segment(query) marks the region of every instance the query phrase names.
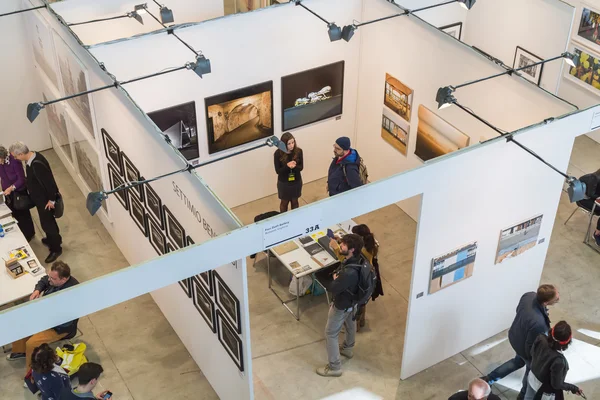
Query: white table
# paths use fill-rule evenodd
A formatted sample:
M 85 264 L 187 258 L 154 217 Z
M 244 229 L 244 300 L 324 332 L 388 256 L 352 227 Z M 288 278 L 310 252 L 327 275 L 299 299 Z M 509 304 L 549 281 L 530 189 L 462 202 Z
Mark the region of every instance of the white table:
M 0 256 L 5 259 L 8 257 L 8 253 L 13 250 L 22 246 L 26 247 L 31 257 L 20 261 L 24 267 L 25 273 L 17 278 L 13 278 L 5 266 L 3 260 L 0 260 L 0 306 L 11 303 L 15 303 L 24 298 L 28 297 L 33 291 L 35 286 L 39 279 L 45 275 L 44 265 L 39 261 L 15 221 L 15 223 L 5 228 L 10 230 L 0 239 Z M 26 263 L 31 260 L 35 260 L 41 269 L 37 276 L 32 275 L 31 270 Z M 7 207 L 3 203 L 1 206 Z
M 276 291 L 272 287 L 272 278 L 270 272 L 270 257 L 267 253 L 268 287 L 276 296 L 281 302 L 284 307 L 299 321 L 300 319 L 300 300 L 299 286 L 300 278 L 332 266 L 339 262 L 336 258 L 329 255 L 332 260 L 321 265 L 312 259 L 311 255 L 304 249 L 305 245 L 301 243 L 300 238 L 292 240 L 298 248 L 283 254 L 277 254 L 277 246 L 269 250 L 286 268 L 296 279 L 296 297 L 288 300 L 282 299 Z M 329 228 L 335 233 L 342 234 L 351 233 L 351 228 L 357 224 L 352 219 L 335 225 Z M 318 238 L 326 236 L 327 228 L 321 231 L 315 232 L 310 235 L 313 239 L 313 243 L 317 243 Z M 302 267 L 310 267 L 302 270 L 294 269 L 291 264 L 296 261 Z M 287 304 L 296 300 L 296 314 Z M 325 290 L 328 303 L 329 299 L 326 288 L 317 280 L 315 281 Z

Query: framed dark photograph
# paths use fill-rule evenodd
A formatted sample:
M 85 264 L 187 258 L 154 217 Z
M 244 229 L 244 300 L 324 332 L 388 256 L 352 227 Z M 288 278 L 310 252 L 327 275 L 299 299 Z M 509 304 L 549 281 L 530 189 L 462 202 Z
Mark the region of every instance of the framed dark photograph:
M 187 278 L 178 282 L 180 286 L 188 298 L 192 299 L 193 295 L 192 290 L 193 292 L 193 283 L 191 278 Z M 172 252 L 176 250 L 174 246 L 167 240 L 166 241 L 166 253 L 168 253 Z
M 207 293 L 208 293 L 211 297 L 214 293 L 212 271 L 213 270 L 209 270 L 194 276 L 193 275 L 193 280 L 199 285 L 203 287 Z
M 532 65 L 532 64 L 543 61 L 543 59 L 539 57 L 519 46 L 517 46 L 513 63 L 513 68 L 516 69 L 525 67 L 529 67 L 518 72 L 523 76 L 523 77 L 539 86 L 541 80 L 543 69 L 543 64 L 536 65 Z
M 237 332 L 237 333 L 241 333 L 241 321 L 240 304 L 238 299 L 217 272 L 213 270 L 212 275 L 214 280 L 213 285 L 215 292 L 216 303 Z
M 215 334 L 217 331 L 215 321 L 215 305 L 213 301 L 210 296 L 198 282 L 194 280 L 192 283 L 193 285 L 193 299 L 194 305 L 198 311 L 202 316 L 205 320 L 208 325 Z
M 113 165 L 109 163 L 108 165 L 107 163 L 110 184 L 111 186 L 111 190 L 113 190 L 120 186 L 124 184 L 122 177 Z M 115 196 L 127 211 L 129 209 L 128 204 L 128 197 L 126 191 L 121 191 L 115 192 Z
M 151 112 L 147 114 L 163 133 L 169 138 L 171 142 L 182 154 L 188 160 L 193 160 L 199 158 L 198 136 L 195 101 L 194 101 Z
M 152 188 L 149 183 L 143 185 L 144 190 L 146 202 L 145 202 L 148 213 L 154 220 L 158 224 L 161 229 L 164 229 L 164 216 L 162 204 L 162 201 L 156 192 Z
M 235 90 L 205 99 L 207 126 L 209 154 L 215 153 L 239 146 L 262 138 L 266 138 L 273 135 L 273 81 L 263 83 Z
M 114 168 L 118 171 L 119 175 L 123 175 L 123 173 L 120 153 L 120 148 L 104 128 L 101 129 L 104 146 L 105 154 L 107 158 Z
M 121 152 L 122 157 L 123 169 L 123 176 L 126 182 L 130 182 L 139 181 L 142 179 L 138 170 L 130 159 L 126 155 L 124 152 Z M 143 203 L 144 200 L 144 192 L 143 185 L 138 185 L 129 190 L 133 192 Z
M 187 236 L 186 242 L 186 246 L 189 246 L 195 244 L 195 241 L 192 240 L 190 236 Z
M 445 33 L 459 40 L 461 40 L 462 34 L 462 28 L 463 24 L 462 22 L 459 22 L 455 23 L 439 27 L 438 29 L 439 29 Z
M 282 77 L 281 83 L 282 97 L 282 131 L 286 131 L 297 128 L 342 114 L 343 106 L 344 71 L 345 61 L 340 61 L 335 63 Z
M 148 218 L 148 227 L 149 233 L 148 237 L 150 242 L 159 255 L 167 254 L 166 239 L 164 233 L 160 227 L 156 223 L 152 218 Z
M 223 316 L 220 310 L 217 309 L 216 314 L 216 320 L 218 328 L 218 336 L 219 340 L 236 365 L 237 365 L 240 371 L 244 372 L 242 341 L 231 326 Z
M 129 213 L 131 217 L 135 223 L 144 235 L 146 237 L 148 236 L 148 232 L 147 215 L 144 206 L 136 196 L 131 194 L 129 190 L 128 193 L 129 209 Z
M 170 240 L 177 249 L 182 248 L 186 246 L 186 238 L 184 229 L 171 212 L 166 205 L 163 205 L 164 213 L 165 214 L 166 228 L 167 235 Z

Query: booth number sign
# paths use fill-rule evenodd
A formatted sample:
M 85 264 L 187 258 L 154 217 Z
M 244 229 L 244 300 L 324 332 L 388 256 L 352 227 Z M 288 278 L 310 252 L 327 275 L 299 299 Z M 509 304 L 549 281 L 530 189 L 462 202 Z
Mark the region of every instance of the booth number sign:
M 320 229 L 319 224 L 305 228 L 305 234 L 308 234 L 319 231 Z
M 311 209 L 307 209 L 289 212 L 269 220 L 258 223 L 262 227 L 263 235 L 263 244 L 265 250 L 269 248 L 304 235 L 319 231 L 322 224 L 322 211 L 318 209 Z

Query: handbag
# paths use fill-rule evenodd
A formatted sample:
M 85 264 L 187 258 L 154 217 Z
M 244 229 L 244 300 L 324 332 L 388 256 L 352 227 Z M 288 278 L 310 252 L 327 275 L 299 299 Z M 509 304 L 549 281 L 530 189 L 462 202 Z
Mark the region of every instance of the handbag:
M 37 385 L 33 379 L 32 372 L 32 368 L 29 368 L 27 373 L 25 377 L 24 376 L 24 381 L 27 386 L 27 387 L 31 392 L 32 394 L 36 394 L 39 390 L 38 386 Z
M 12 193 L 11 201 L 12 203 L 12 207 L 16 210 L 21 211 L 28 210 L 34 207 L 34 204 L 27 192 L 19 192 L 15 190 Z
M 57 219 L 62 217 L 64 213 L 64 203 L 62 195 L 59 193 L 57 193 L 53 211 L 54 211 L 54 217 Z

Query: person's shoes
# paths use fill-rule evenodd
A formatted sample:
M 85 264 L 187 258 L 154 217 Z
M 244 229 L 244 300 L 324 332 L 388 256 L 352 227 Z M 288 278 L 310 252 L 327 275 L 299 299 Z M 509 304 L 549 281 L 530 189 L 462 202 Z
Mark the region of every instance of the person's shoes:
M 42 238 L 41 241 L 44 246 L 49 247 L 49 243 L 47 238 Z
M 600 234 L 596 235 L 598 234 L 594 234 L 594 238 L 597 245 L 600 246 Z
M 344 348 L 340 346 L 339 350 L 341 355 L 349 359 L 353 358 L 353 352 L 352 348 Z
M 62 250 L 61 250 L 57 252 L 51 252 L 45 260 L 45 263 L 51 263 L 57 260 L 62 253 Z
M 28 388 L 28 386 L 26 382 L 25 381 L 23 387 L 26 388 Z
M 323 367 L 318 368 L 316 369 L 316 373 L 321 376 L 328 377 L 340 377 L 342 374 L 342 370 L 334 370 L 330 369 L 329 363 Z
M 7 360 L 9 361 L 13 361 L 21 359 L 23 359 L 26 357 L 25 353 L 9 353 L 6 357 Z

